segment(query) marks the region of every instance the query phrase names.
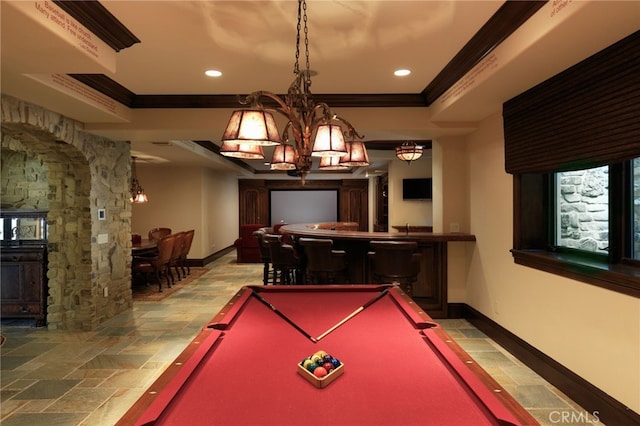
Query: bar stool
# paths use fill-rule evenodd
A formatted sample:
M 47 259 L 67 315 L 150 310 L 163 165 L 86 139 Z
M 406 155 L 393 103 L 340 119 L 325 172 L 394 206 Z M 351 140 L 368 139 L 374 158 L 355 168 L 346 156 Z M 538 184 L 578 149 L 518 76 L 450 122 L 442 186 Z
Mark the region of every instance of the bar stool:
M 410 297 L 413 293 L 412 284 L 416 281 L 420 270 L 421 253 L 417 252 L 418 248 L 417 242 L 395 241 L 371 241 L 370 246 L 373 251 L 368 254 L 372 264 L 373 281 L 379 283 L 389 283 L 398 284 Z
M 309 278 L 309 282 L 315 284 L 332 284 L 348 281 L 346 256 L 346 252 L 342 250 L 333 250 L 333 241 L 329 239 L 323 239 L 307 238 L 301 237 L 297 241 L 300 246 L 304 247 L 304 252 L 306 260 L 306 269 Z
M 282 242 L 283 235 L 265 234 L 265 239 L 268 245 L 272 264 L 274 269 L 274 281 L 280 284 L 299 284 L 301 281 L 301 262 L 293 246 Z
M 254 231 L 253 235 L 257 238 L 260 251 L 260 256 L 262 261 L 264 265 L 263 272 L 263 285 L 275 284 L 275 274 L 272 265 L 269 246 L 265 238 L 268 233 L 272 233 L 273 229 L 265 227 Z

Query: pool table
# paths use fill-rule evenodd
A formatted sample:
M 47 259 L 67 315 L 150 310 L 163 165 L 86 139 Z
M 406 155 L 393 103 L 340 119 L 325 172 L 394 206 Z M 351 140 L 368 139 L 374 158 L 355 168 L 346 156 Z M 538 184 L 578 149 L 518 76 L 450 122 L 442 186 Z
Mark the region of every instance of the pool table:
M 119 425 L 321 425 L 536 425 L 535 419 L 470 358 L 452 339 L 396 285 L 294 285 L 290 286 L 244 286 L 196 337 L 175 361 L 123 416 Z M 343 374 L 320 389 L 298 372 L 298 365 L 304 358 L 322 349 L 340 360 Z

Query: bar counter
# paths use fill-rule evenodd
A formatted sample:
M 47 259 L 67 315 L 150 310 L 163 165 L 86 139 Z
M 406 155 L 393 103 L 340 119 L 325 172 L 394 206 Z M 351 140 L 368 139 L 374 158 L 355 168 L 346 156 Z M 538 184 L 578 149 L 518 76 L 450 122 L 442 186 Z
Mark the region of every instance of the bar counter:
M 319 238 L 332 239 L 335 249 L 345 250 L 349 267 L 349 280 L 351 284 L 362 284 L 371 283 L 370 267 L 367 254 L 370 250 L 369 244 L 371 240 L 394 241 L 416 241 L 422 255 L 420 273 L 417 281 L 413 286 L 413 298 L 432 318 L 447 318 L 447 246 L 449 242 L 475 242 L 477 238 L 473 234 L 459 233 L 394 232 L 376 232 L 354 231 L 351 222 L 332 222 L 330 223 L 302 224 L 285 225 L 280 228 L 279 233 L 290 236 L 294 240 L 299 237 Z

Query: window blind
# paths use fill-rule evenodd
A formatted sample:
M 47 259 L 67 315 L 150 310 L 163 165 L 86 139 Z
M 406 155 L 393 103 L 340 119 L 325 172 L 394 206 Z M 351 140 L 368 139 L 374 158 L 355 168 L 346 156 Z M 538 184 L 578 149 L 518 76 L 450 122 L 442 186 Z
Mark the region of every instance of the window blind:
M 532 173 L 547 173 L 588 168 L 631 159 L 640 155 L 640 30 L 611 46 L 510 100 L 503 105 L 505 144 L 505 169 L 510 174 Z

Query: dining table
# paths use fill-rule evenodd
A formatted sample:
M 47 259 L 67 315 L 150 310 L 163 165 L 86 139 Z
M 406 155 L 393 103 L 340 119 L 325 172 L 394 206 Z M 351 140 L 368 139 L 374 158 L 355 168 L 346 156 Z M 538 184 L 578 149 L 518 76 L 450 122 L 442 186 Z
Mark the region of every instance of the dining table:
M 134 258 L 137 257 L 153 255 L 157 253 L 157 240 L 143 239 L 138 240 L 132 240 L 132 255 Z

